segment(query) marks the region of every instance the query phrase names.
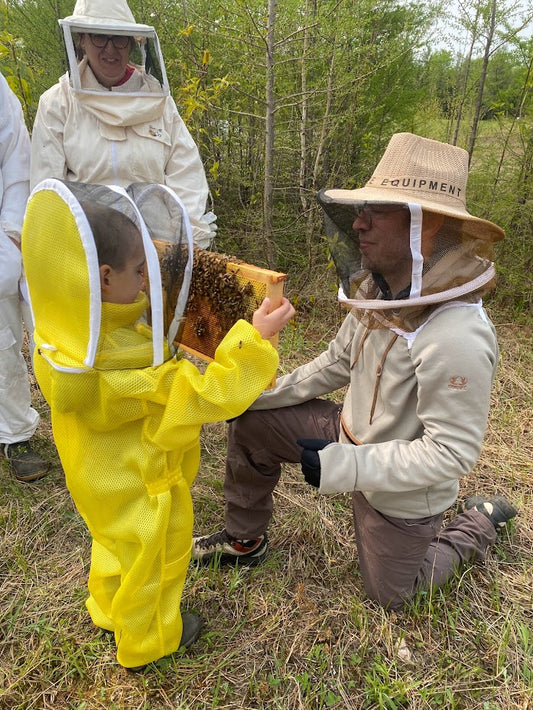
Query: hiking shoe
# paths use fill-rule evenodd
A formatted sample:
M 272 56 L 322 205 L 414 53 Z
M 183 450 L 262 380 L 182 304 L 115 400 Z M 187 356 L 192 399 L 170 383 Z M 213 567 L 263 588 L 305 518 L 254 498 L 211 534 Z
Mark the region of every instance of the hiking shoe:
M 200 634 L 202 626 L 201 618 L 196 614 L 187 612 L 182 614 L 182 634 L 179 648 L 189 649 L 198 638 Z M 125 670 L 136 673 L 144 671 L 150 664 L 139 665 L 141 666 L 129 667 Z
M 10 470 L 18 481 L 25 482 L 29 482 L 37 480 L 45 476 L 48 470 L 48 463 L 37 453 L 32 448 L 29 441 L 24 441 L 15 443 L 2 445 L 3 454 L 9 463 Z
M 466 499 L 464 506 L 466 510 L 470 510 L 474 509 L 483 514 L 492 522 L 497 531 L 503 529 L 509 520 L 516 516 L 518 512 L 504 497 L 498 495 L 489 499 L 482 496 L 472 496 Z
M 249 566 L 254 566 L 259 564 L 265 559 L 268 547 L 267 534 L 248 540 L 240 540 L 229 536 L 225 529 L 209 536 L 193 537 L 192 559 L 203 564 L 216 557 L 221 563 L 238 564 Z

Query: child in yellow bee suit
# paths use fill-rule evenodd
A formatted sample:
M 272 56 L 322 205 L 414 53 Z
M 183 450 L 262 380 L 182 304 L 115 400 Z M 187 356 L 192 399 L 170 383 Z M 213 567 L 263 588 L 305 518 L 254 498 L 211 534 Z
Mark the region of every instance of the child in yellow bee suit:
M 191 551 L 193 511 L 190 489 L 198 468 L 200 456 L 199 430 L 204 422 L 228 420 L 244 412 L 271 380 L 278 365 L 278 353 L 266 339 L 283 327 L 295 312 L 287 300 L 270 313 L 267 298 L 254 314 L 253 325 L 239 320 L 224 338 L 203 375 L 190 361 L 172 356 L 164 344 L 164 361 L 154 366 L 155 331 L 141 319 L 150 307 L 144 290 L 149 250 L 137 223 L 117 208 L 76 200 L 62 181 L 46 180 L 34 189 L 28 205 L 22 241 L 32 308 L 35 318 L 35 374 L 51 410 L 53 432 L 69 491 L 93 538 L 87 607 L 94 624 L 115 633 L 118 663 L 135 671 L 197 639 L 201 623 L 196 615 L 180 613 L 180 603 Z M 155 271 L 150 279 L 150 301 L 157 301 Z M 56 248 L 59 234 L 63 248 Z

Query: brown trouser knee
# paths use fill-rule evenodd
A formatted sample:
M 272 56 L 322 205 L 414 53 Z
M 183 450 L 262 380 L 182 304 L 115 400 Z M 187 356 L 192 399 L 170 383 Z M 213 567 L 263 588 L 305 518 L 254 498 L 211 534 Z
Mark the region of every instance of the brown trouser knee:
M 442 514 L 419 519 L 401 519 L 384 515 L 372 507 L 361 492 L 355 491 L 352 497 L 353 516 L 361 571 L 367 595 L 387 608 L 398 608 L 417 591 L 443 584 L 463 562 L 484 558 L 487 550 L 496 540 L 495 528 L 486 517 L 476 511 L 469 511 L 455 517 L 451 524 L 441 530 Z M 226 529 L 230 535 L 240 539 L 249 539 L 263 534 L 267 529 L 273 510 L 272 494 L 279 480 L 282 463 L 298 463 L 302 448 L 295 442 L 300 438 L 318 438 L 336 441 L 339 435 L 340 405 L 327 400 L 316 399 L 296 406 L 270 410 L 249 410 L 230 425 L 228 437 L 228 452 L 224 488 L 226 499 Z

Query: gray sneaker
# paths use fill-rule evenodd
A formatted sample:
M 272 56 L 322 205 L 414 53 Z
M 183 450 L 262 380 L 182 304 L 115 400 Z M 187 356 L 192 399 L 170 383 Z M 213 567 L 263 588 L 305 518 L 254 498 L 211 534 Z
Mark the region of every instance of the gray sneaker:
M 496 530 L 502 530 L 509 521 L 519 513 L 503 496 L 497 495 L 491 498 L 487 498 L 482 496 L 472 496 L 466 499 L 464 506 L 466 510 L 470 510 L 474 509 L 483 514 L 492 522 Z
M 48 471 L 49 465 L 31 446 L 29 440 L 10 444 L 2 444 L 2 451 L 9 464 L 10 470 L 18 481 L 25 482 L 29 482 L 37 480 L 45 476 Z
M 268 541 L 266 533 L 256 538 L 248 540 L 241 540 L 230 537 L 225 529 L 214 534 L 206 536 L 194 537 L 192 548 L 192 559 L 201 563 L 207 563 L 215 557 L 222 564 L 239 564 L 247 566 L 255 566 L 264 561 L 268 548 Z

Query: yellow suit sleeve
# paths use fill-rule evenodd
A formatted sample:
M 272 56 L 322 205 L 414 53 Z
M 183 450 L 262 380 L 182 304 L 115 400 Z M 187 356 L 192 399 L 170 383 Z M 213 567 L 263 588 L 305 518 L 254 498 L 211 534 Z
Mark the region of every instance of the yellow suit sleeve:
M 269 342 L 263 339 L 252 325 L 240 320 L 229 332 L 217 348 L 214 359 L 202 374 L 187 359 L 177 362 L 177 370 L 169 383 L 167 402 L 155 438 L 161 446 L 171 445 L 176 433 L 176 425 L 180 427 L 181 435 L 188 426 L 195 430 L 204 423 L 229 419 L 242 414 L 268 385 L 274 376 L 279 360 L 277 352 Z

